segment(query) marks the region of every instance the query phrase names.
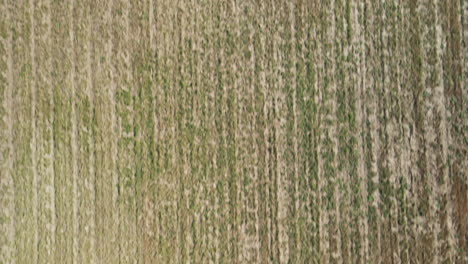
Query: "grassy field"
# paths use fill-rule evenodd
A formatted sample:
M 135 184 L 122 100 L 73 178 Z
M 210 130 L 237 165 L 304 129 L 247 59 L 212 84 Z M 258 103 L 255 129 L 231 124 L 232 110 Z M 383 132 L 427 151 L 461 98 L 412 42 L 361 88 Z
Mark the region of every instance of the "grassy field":
M 0 0 L 0 263 L 378 263 L 468 263 L 467 88 L 467 2 L 459 0 L 320 0 L 231 0 Z

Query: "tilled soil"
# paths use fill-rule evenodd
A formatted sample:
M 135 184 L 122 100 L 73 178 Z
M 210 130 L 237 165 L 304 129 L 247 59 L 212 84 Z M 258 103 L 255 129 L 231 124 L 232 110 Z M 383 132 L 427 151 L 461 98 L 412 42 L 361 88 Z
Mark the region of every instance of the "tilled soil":
M 66 0 L 0 0 L 0 263 L 468 263 L 468 199 L 466 123 L 466 3 L 454 0 L 366 1 L 345 0 L 305 1 L 268 1 Z

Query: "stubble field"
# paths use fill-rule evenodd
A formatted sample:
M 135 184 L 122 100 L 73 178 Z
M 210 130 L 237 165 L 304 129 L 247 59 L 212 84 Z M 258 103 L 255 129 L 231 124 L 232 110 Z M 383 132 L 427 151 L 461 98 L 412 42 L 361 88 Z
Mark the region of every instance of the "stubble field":
M 467 96 L 466 1 L 451 0 L 367 1 L 347 0 L 203 1 L 153 0 L 0 0 L 0 263 L 425 263 L 468 263 Z

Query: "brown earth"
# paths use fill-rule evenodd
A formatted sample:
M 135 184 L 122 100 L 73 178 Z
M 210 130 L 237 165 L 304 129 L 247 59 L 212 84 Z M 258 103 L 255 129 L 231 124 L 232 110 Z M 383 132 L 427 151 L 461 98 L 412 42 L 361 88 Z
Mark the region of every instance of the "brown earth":
M 369 1 L 341 0 L 309 1 L 220 1 L 116 0 L 102 1 L 0 0 L 0 263 L 461 263 L 468 263 L 468 200 L 466 122 L 466 3 L 453 0 Z

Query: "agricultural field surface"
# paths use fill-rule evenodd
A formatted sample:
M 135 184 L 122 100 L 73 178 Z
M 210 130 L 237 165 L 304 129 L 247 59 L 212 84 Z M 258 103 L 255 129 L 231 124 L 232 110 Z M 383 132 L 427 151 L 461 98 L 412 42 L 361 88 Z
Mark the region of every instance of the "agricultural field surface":
M 133 263 L 323 263 L 378 264 L 383 263 L 468 264 L 468 107 L 467 82 L 468 1 L 458 0 L 0 0 L 0 264 Z

